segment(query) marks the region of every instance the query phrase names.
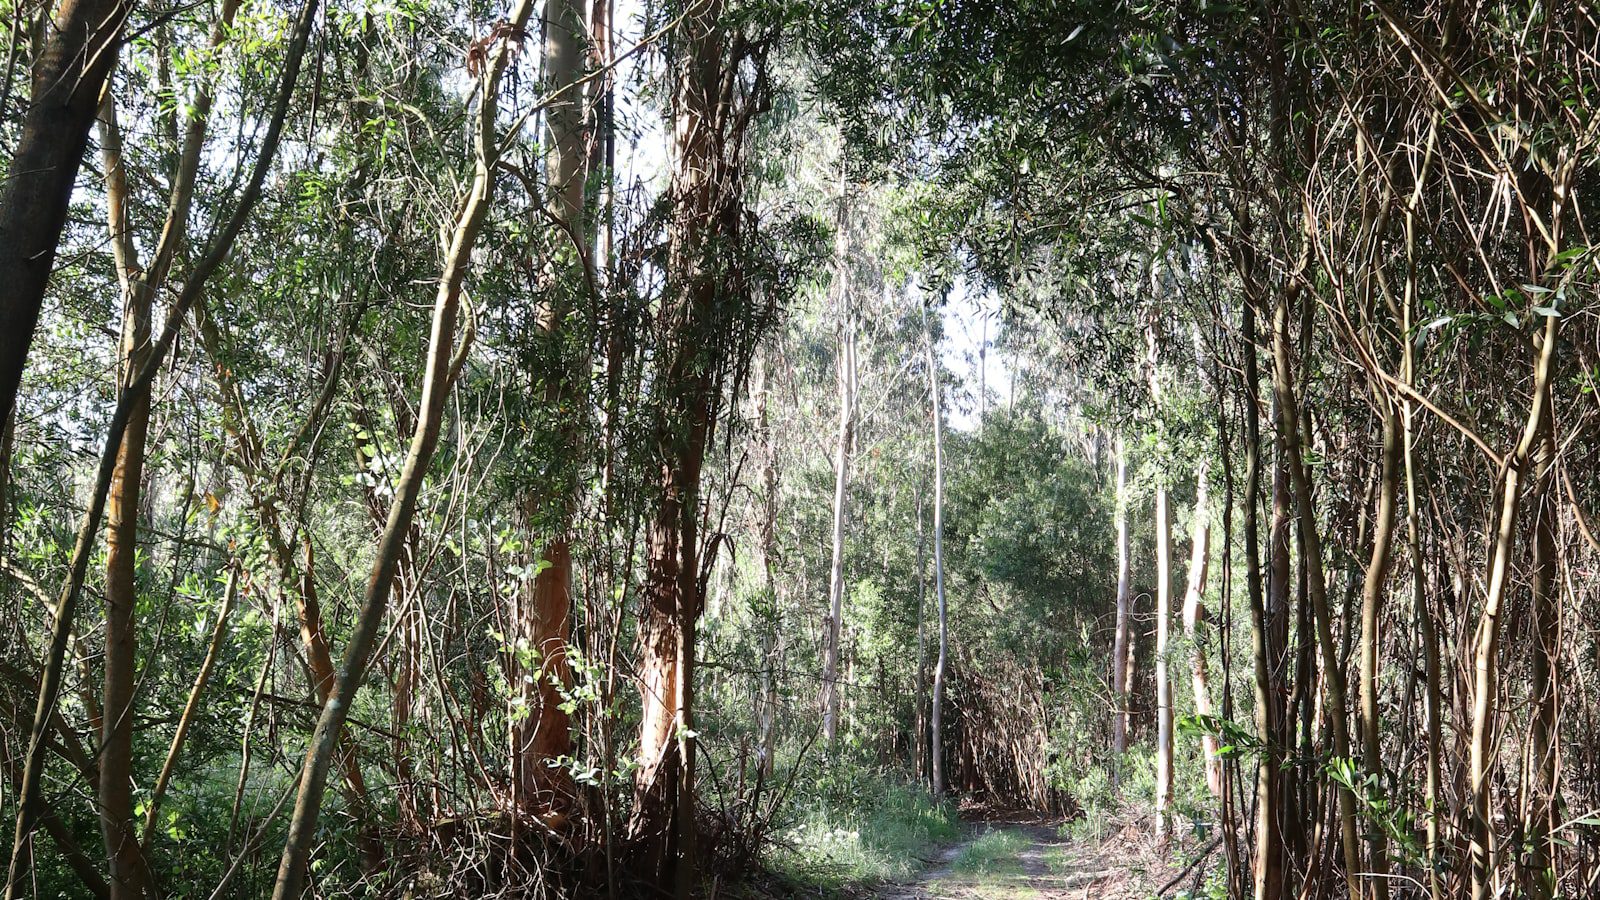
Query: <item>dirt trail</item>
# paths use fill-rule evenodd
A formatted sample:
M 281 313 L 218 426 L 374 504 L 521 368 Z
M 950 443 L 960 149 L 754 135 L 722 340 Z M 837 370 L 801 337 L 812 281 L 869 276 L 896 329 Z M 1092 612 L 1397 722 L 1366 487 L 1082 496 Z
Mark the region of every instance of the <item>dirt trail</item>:
M 891 900 L 1078 900 L 1085 898 L 1127 900 L 1148 898 L 1168 875 L 1169 864 L 1154 855 L 1134 834 L 1114 835 L 1099 845 L 1065 836 L 1057 823 L 992 821 L 976 823 L 965 840 L 945 850 L 922 876 L 913 882 L 885 887 L 874 895 Z

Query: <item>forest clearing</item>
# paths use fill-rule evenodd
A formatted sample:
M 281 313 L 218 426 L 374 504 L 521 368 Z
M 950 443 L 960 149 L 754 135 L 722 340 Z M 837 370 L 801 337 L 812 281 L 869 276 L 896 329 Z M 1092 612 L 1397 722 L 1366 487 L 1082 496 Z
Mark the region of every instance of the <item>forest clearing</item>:
M 1471 0 L 0 0 L 0 807 L 7 830 L 4 898 L 431 898 L 1403 900 L 1600 898 L 1600 248 L 1588 214 L 1600 186 L 1600 11 L 1589 1 Z

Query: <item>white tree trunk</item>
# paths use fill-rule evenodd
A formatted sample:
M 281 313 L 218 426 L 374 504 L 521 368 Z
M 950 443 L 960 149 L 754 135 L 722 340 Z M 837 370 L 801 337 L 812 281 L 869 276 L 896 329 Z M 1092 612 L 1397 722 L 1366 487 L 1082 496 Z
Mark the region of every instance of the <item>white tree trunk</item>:
M 1158 481 L 1154 501 L 1156 545 L 1157 593 L 1156 644 L 1154 661 L 1157 697 L 1157 719 L 1155 829 L 1158 840 L 1167 838 L 1169 832 L 1169 815 L 1173 800 L 1173 701 L 1168 662 L 1171 609 L 1171 531 L 1169 499 L 1166 487 Z M 1158 410 L 1161 399 L 1156 338 L 1153 331 L 1147 331 L 1149 374 L 1152 402 Z
M 943 707 L 948 648 L 948 620 L 945 590 L 942 547 L 944 482 L 943 471 L 941 393 L 931 325 L 927 325 L 926 359 L 929 374 L 934 462 L 933 543 L 935 590 L 938 619 L 938 651 L 934 670 L 931 724 L 931 763 L 934 795 L 942 797 L 946 789 L 943 761 Z
M 1130 543 L 1127 513 L 1128 494 L 1126 449 L 1122 434 L 1115 437 L 1116 473 L 1115 522 L 1117 537 L 1117 571 L 1115 632 L 1112 665 L 1113 696 L 1115 703 L 1113 726 L 1113 750 L 1118 754 L 1126 753 L 1130 718 L 1129 699 L 1131 684 L 1130 650 L 1132 599 L 1130 572 Z
M 826 739 L 831 745 L 837 736 L 840 708 L 839 674 L 841 654 L 843 606 L 846 588 L 844 571 L 845 525 L 848 512 L 848 484 L 855 424 L 856 390 L 856 370 L 854 324 L 849 308 L 847 292 L 840 290 L 842 304 L 839 373 L 839 421 L 835 460 L 835 486 L 833 508 L 832 553 L 830 576 L 830 603 L 827 624 L 823 687 L 824 729 Z
M 834 461 L 835 475 L 829 608 L 824 637 L 822 700 L 825 739 L 830 746 L 837 738 L 840 714 L 839 672 L 841 659 L 843 606 L 846 587 L 844 574 L 845 524 L 848 513 L 848 485 L 856 412 L 855 326 L 849 285 L 848 190 L 841 171 L 839 206 L 837 213 L 833 287 L 838 312 L 839 354 L 837 370 L 839 417 Z
M 913 768 L 919 782 L 928 776 L 927 762 L 928 754 L 928 723 L 929 707 L 927 693 L 926 625 L 925 618 L 925 538 L 924 519 L 925 483 L 918 486 L 916 514 L 916 570 L 917 621 L 916 636 L 917 660 L 915 710 L 916 737 L 913 742 L 914 764 Z
M 1206 654 L 1210 616 L 1204 602 L 1210 551 L 1210 515 L 1208 505 L 1208 463 L 1202 459 L 1196 472 L 1197 492 L 1191 528 L 1192 541 L 1183 611 L 1185 629 L 1191 641 L 1191 675 L 1196 715 L 1211 716 L 1213 711 L 1210 695 Z M 1218 744 L 1215 735 L 1206 730 L 1201 737 L 1207 783 L 1213 795 L 1220 796 L 1222 788 L 1220 764 L 1217 755 Z

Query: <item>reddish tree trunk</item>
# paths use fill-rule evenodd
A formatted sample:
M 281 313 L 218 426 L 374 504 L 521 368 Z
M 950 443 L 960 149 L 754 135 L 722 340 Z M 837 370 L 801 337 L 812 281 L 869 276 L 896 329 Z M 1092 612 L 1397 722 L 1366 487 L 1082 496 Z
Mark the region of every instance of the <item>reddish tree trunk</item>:
M 540 314 L 535 340 L 541 344 L 548 370 L 535 374 L 548 384 L 542 403 L 560 441 L 555 472 L 547 474 L 525 502 L 539 555 L 534 578 L 524 586 L 517 612 L 517 664 L 512 667 L 520 685 L 511 733 L 513 774 L 518 806 L 543 816 L 552 827 L 564 822 L 575 788 L 563 759 L 573 752 L 570 715 L 561 708 L 571 681 L 566 649 L 571 638 L 571 533 L 576 483 L 572 468 L 579 457 L 579 428 L 573 414 L 580 375 L 588 363 L 573 361 L 564 346 L 566 320 L 590 272 L 586 202 L 587 155 L 584 143 L 585 95 L 580 84 L 588 29 L 583 4 L 577 0 L 549 0 L 543 13 L 545 75 L 550 85 L 567 92 L 546 111 L 545 215 L 566 233 L 558 236 L 558 249 L 543 277 L 550 299 Z
M 134 824 L 132 794 L 133 695 L 137 677 L 135 608 L 137 600 L 136 565 L 139 500 L 150 414 L 150 396 L 146 392 L 134 405 L 122 443 L 107 503 L 107 564 L 105 598 L 106 625 L 99 803 L 113 900 L 143 897 L 147 878 Z M 149 294 L 140 286 L 129 292 L 124 333 L 124 353 L 130 378 L 143 367 L 147 355 L 149 335 Z
M 572 799 L 573 785 L 566 766 L 552 764 L 573 752 L 570 717 L 561 705 L 566 702 L 562 694 L 572 680 L 566 651 L 570 637 L 572 563 L 570 545 L 564 537 L 552 540 L 544 549 L 543 565 L 529 587 L 520 630 L 531 638 L 526 651 L 532 658 L 524 673 L 533 683 L 524 682 L 525 715 L 512 730 L 514 744 L 513 763 L 519 805 L 546 816 L 547 824 L 554 826 L 564 820 L 566 804 Z

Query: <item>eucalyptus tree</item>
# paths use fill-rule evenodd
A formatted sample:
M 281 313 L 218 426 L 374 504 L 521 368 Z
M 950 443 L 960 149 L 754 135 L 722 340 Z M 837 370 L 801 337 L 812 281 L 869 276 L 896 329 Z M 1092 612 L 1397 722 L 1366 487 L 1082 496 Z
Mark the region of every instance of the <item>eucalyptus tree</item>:
M 1041 0 L 1006 3 L 665 4 L 619 22 L 612 4 L 557 1 L 498 8 L 407 0 L 369 9 L 239 2 L 179 6 L 81 1 L 13 9 L 1 100 L 8 153 L 0 237 L 27 205 L 43 226 L 0 248 L 0 322 L 0 396 L 0 602 L 7 602 L 0 681 L 4 773 L 19 801 L 7 892 L 132 896 L 329 893 L 689 895 L 806 840 L 822 815 L 865 815 L 877 780 L 930 776 L 935 792 L 1096 817 L 1120 799 L 1176 848 L 1221 848 L 1214 888 L 1236 897 L 1580 895 L 1595 881 L 1591 608 L 1600 466 L 1593 444 L 1596 253 L 1586 227 L 1599 150 L 1591 114 L 1600 47 L 1588 4 L 1134 5 Z M 974 296 L 992 313 L 974 361 L 957 349 Z M 827 820 L 828 841 L 868 845 L 871 830 Z M 434 288 L 428 318 L 406 304 L 420 283 Z M 1153 796 L 1128 770 L 1156 757 Z M 286 837 L 275 873 L 261 849 Z
M 651 512 L 645 536 L 643 589 L 638 614 L 640 713 L 638 767 L 627 835 L 637 876 L 681 898 L 691 896 L 697 881 L 696 728 L 695 709 L 697 631 L 705 600 L 701 537 L 703 467 L 729 387 L 742 384 L 753 354 L 793 276 L 754 217 L 746 191 L 746 157 L 758 118 L 772 100 L 768 54 L 782 24 L 712 0 L 675 11 L 678 30 L 669 46 L 668 113 L 673 129 L 661 305 L 655 319 L 655 366 L 650 417 Z
M 935 797 L 942 797 L 946 790 L 944 739 L 944 716 L 947 671 L 949 660 L 949 614 L 945 588 L 944 547 L 944 418 L 941 399 L 942 391 L 938 360 L 935 353 L 936 339 L 931 325 L 926 325 L 925 362 L 928 370 L 930 427 L 932 445 L 933 487 L 932 508 L 934 593 L 937 612 L 937 650 L 933 672 L 930 725 L 931 731 L 931 783 Z M 925 304 L 923 315 L 926 323 L 927 311 Z
M 58 6 L 51 4 L 43 14 L 35 55 L 30 62 L 30 92 L 6 173 L 6 185 L 0 197 L 0 347 L 0 423 L 9 423 L 38 320 L 77 178 L 106 82 L 118 59 L 127 24 L 137 5 L 133 0 L 65 0 Z M 8 94 L 22 29 L 13 27 L 4 93 Z M 10 12 L 20 26 L 25 18 L 21 3 L 13 3 Z
M 238 193 L 233 208 L 209 237 L 199 258 L 192 265 L 157 338 L 147 331 L 148 303 L 134 295 L 129 304 L 125 338 L 129 366 L 121 379 L 88 506 L 77 534 L 68 572 L 51 618 L 49 643 L 38 682 L 38 699 L 18 794 L 19 802 L 6 893 L 9 898 L 22 886 L 25 851 L 38 817 L 45 744 L 56 715 L 67 643 L 86 574 L 88 557 L 114 482 L 123 473 L 126 491 L 137 497 L 137 467 L 142 464 L 140 442 L 155 377 L 189 310 L 205 291 L 207 281 L 223 265 L 258 200 L 277 153 L 315 15 L 315 3 L 309 3 L 301 10 L 285 52 L 284 66 L 266 118 L 266 128 L 248 177 Z M 132 724 L 108 719 L 104 741 L 121 745 L 105 766 L 115 783 L 102 779 L 100 788 L 113 796 L 101 823 L 109 856 L 113 857 L 111 890 L 140 896 L 148 863 L 140 857 L 127 803 L 126 735 L 112 737 Z M 120 707 L 119 716 L 131 716 L 131 610 L 124 592 L 121 633 L 108 635 L 113 640 L 130 641 L 116 652 L 122 670 L 108 664 L 105 694 Z M 182 183 L 194 172 L 192 160 L 176 179 L 173 206 L 186 209 L 185 193 L 193 187 Z M 119 235 L 125 223 L 118 209 L 121 193 L 113 186 L 110 200 L 112 232 Z M 122 548 L 127 555 L 113 574 L 127 578 L 133 547 Z M 113 517 L 113 526 L 130 521 L 125 514 Z M 176 245 L 165 247 L 168 265 Z M 191 158 L 201 153 L 197 145 L 189 147 Z M 195 145 L 203 139 L 204 130 L 198 130 Z
M 1424 695 L 1427 771 L 1438 772 L 1441 706 L 1471 698 L 1468 809 L 1458 811 L 1474 837 L 1470 889 L 1480 896 L 1512 881 L 1548 893 L 1549 841 L 1513 864 L 1495 830 L 1495 773 L 1504 764 L 1493 746 L 1506 679 L 1498 647 L 1526 482 L 1540 432 L 1558 400 L 1546 396 L 1572 285 L 1586 278 L 1586 242 L 1572 239 L 1574 185 L 1593 154 L 1588 131 L 1557 106 L 1590 78 L 1584 67 L 1562 86 L 1524 83 L 1505 60 L 1563 59 L 1593 44 L 1582 12 L 1549 17 L 1528 7 L 1487 12 L 1442 3 L 1427 14 L 1373 5 L 1366 14 L 1325 29 L 1323 11 L 1185 5 L 1161 10 L 1046 3 L 955 10 L 886 2 L 828 25 L 829 90 L 851 113 L 847 129 L 861 145 L 952 188 L 940 214 L 990 278 L 1011 284 L 1085 253 L 1079 234 L 1102 196 L 1160 197 L 1159 216 L 1143 214 L 1154 247 L 1174 240 L 1203 246 L 1207 279 L 1249 307 L 1239 326 L 1229 321 L 1220 346 L 1252 363 L 1236 383 L 1247 433 L 1248 509 L 1259 747 L 1256 896 L 1278 896 L 1290 887 L 1285 852 L 1306 858 L 1305 883 L 1336 876 L 1349 894 L 1385 895 L 1393 861 L 1412 865 L 1404 810 L 1428 809 L 1427 882 L 1439 893 L 1438 776 L 1414 791 L 1394 766 L 1407 757 L 1381 723 L 1414 715 L 1410 697 Z M 1386 675 L 1401 640 L 1389 628 L 1401 468 L 1414 509 L 1426 508 L 1432 484 L 1485 475 L 1493 491 L 1473 491 L 1435 510 L 1453 550 L 1430 554 L 1424 528 L 1408 526 L 1415 582 L 1482 588 L 1471 690 L 1452 690 L 1434 662 L 1397 697 L 1386 697 Z M 1542 762 L 1527 766 L 1514 796 L 1544 824 L 1558 778 L 1550 766 L 1558 665 L 1552 525 L 1536 519 L 1532 541 L 1540 641 L 1526 651 L 1540 711 L 1528 740 Z M 1469 331 L 1482 347 L 1516 346 L 1534 374 L 1529 388 L 1480 384 L 1431 350 L 1436 328 L 1450 342 Z M 1256 530 L 1262 423 L 1274 447 L 1273 528 L 1264 536 Z M 1439 611 L 1421 598 L 1414 606 L 1424 661 L 1440 657 Z M 1511 178 L 1506 167 L 1526 166 L 1527 188 L 1501 206 L 1477 179 Z M 1338 806 L 1336 841 L 1295 824 L 1326 803 Z M 1551 135 L 1549 144 L 1490 136 L 1488 122 L 1515 122 Z M 1254 357 L 1270 344 L 1275 412 L 1268 416 Z M 1346 695 L 1349 650 L 1357 647 L 1360 716 Z M 1416 417 L 1445 432 L 1420 461 Z M 1468 520 L 1497 523 L 1485 552 L 1475 551 Z M 1072 293 L 1062 298 L 1104 322 L 1118 315 Z M 1280 766 L 1298 743 L 1300 759 L 1325 753 L 1329 764 Z M 1499 105 L 1523 87 L 1531 99 L 1513 111 Z M 1273 322 L 1265 342 L 1250 322 Z M 1509 332 L 1484 331 L 1497 314 Z M 1365 381 L 1353 399 L 1348 372 Z
M 523 500 L 532 539 L 531 575 L 517 604 L 514 654 L 525 677 L 514 678 L 521 688 L 513 703 L 510 744 L 519 802 L 546 812 L 555 823 L 575 799 L 565 759 L 572 757 L 571 723 L 562 693 L 570 689 L 571 677 L 567 654 L 572 632 L 573 533 L 581 442 L 585 359 L 574 354 L 574 345 L 587 347 L 588 334 L 573 335 L 575 321 L 597 288 L 599 262 L 587 237 L 599 219 L 592 207 L 591 155 L 585 145 L 585 130 L 596 121 L 585 86 L 586 50 L 593 41 L 581 2 L 547 3 L 543 11 L 544 75 L 551 99 L 545 111 L 543 185 L 533 188 L 544 204 L 529 206 L 536 230 L 549 226 L 556 232 L 539 286 L 543 295 L 533 326 L 535 334 L 530 383 L 545 396 L 535 401 L 537 428 L 545 433 L 547 467 Z
M 497 128 L 500 83 L 510 63 L 516 35 L 524 29 L 532 13 L 532 0 L 521 0 L 513 9 L 508 30 L 488 35 L 487 58 L 480 68 L 473 145 L 474 163 L 471 184 L 448 231 L 443 271 L 439 277 L 422 391 L 414 431 L 367 582 L 355 631 L 350 639 L 333 688 L 322 707 L 301 773 L 295 805 L 273 893 L 280 900 L 291 900 L 301 895 L 327 778 L 351 706 L 365 678 L 395 578 L 401 552 L 441 430 L 446 398 L 465 361 L 473 339 L 470 323 L 457 347 L 457 319 L 474 246 L 493 201 L 500 144 Z
M 1133 656 L 1132 625 L 1133 599 L 1130 566 L 1130 542 L 1128 512 L 1128 463 L 1125 439 L 1119 432 L 1113 441 L 1116 473 L 1115 506 L 1115 524 L 1117 552 L 1116 603 L 1111 671 L 1113 728 L 1112 751 L 1118 754 L 1126 753 L 1128 747 Z
M 840 711 L 839 670 L 843 636 L 844 599 L 846 588 L 845 561 L 850 467 L 855 444 L 858 412 L 855 305 L 851 280 L 850 188 L 841 182 L 838 217 L 836 221 L 835 266 L 831 291 L 837 307 L 838 353 L 838 431 L 834 455 L 835 485 L 833 512 L 832 558 L 829 580 L 829 600 L 822 680 L 822 703 L 825 736 L 831 744 L 837 737 Z

